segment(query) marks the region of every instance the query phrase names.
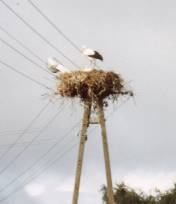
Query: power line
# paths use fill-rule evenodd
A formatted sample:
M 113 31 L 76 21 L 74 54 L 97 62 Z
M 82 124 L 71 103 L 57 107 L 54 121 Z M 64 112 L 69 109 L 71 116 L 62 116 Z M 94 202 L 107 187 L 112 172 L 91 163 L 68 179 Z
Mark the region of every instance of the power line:
M 32 144 L 35 145 L 42 144 L 46 144 L 48 142 L 53 141 L 53 142 L 57 141 L 58 137 L 53 137 L 55 138 L 50 138 L 39 140 L 38 140 L 34 143 Z M 30 139 L 29 141 L 20 142 L 16 143 L 15 147 L 30 143 Z M 14 143 L 4 143 L 6 144 L 2 144 L 1 143 L 0 148 L 5 148 L 13 144 Z M 27 134 L 30 132 L 26 133 Z
M 54 144 L 43 154 L 35 161 L 27 168 L 16 177 L 11 181 L 5 185 L 5 186 L 0 189 L 0 192 L 4 191 L 7 188 L 14 183 L 21 177 L 24 175 L 34 167 L 43 159 L 59 144 L 66 138 L 68 137 L 73 130 L 77 127 L 80 122 L 80 121 L 78 122 L 63 136 Z M 48 160 L 51 161 L 51 159 Z
M 60 28 L 57 28 L 59 27 L 55 25 L 44 13 L 44 11 L 43 13 L 35 3 L 34 5 L 34 2 L 30 0 L 27 1 L 34 7 L 32 8 L 35 8 L 38 13 L 53 27 L 60 35 L 62 35 L 64 39 L 70 43 L 77 51 L 81 53 L 81 51 L 79 47 L 69 38 L 68 38 Z
M 45 144 L 52 141 L 54 142 L 57 141 L 58 137 L 53 137 L 55 138 L 50 138 L 39 140 L 38 140 L 34 143 L 32 144 L 35 145 Z M 22 146 L 26 144 L 30 143 L 30 141 L 25 141 L 27 142 L 18 142 L 15 146 L 14 148 L 19 148 L 16 146 Z M 7 143 L 9 144 L 4 144 L 0 145 L 0 148 L 4 148 L 8 147 L 9 146 L 13 144 L 11 143 Z M 0 149 L 1 151 L 3 149 Z
M 13 9 L 3 0 L 0 0 L 1 3 L 9 10 L 19 19 L 31 30 L 37 35 L 51 47 L 55 50 L 66 59 L 73 65 L 77 67 L 80 67 L 75 63 L 61 51 L 48 40 L 40 33 L 30 24 L 22 17 Z M 62 64 L 61 61 L 60 63 Z
M 48 162 L 49 164 L 43 168 L 42 169 L 40 168 L 42 171 L 43 173 L 45 171 L 50 167 L 55 164 L 56 161 L 58 161 L 58 159 L 57 157 L 54 161 L 48 160 Z M 69 152 L 67 151 L 73 149 L 73 147 L 74 147 L 79 143 L 77 142 L 76 142 L 65 152 Z M 41 172 L 39 175 L 35 177 L 35 178 L 41 175 Z M 32 178 L 33 178 L 32 181 L 34 178 L 34 174 Z
M 51 74 L 51 72 L 50 72 L 46 69 L 37 63 L 35 62 L 31 59 L 25 55 L 20 51 L 11 45 L 6 41 L 1 38 L 0 37 L 0 41 L 13 50 L 27 60 L 36 66 L 43 71 L 47 72 L 47 73 Z
M 50 167 L 56 163 L 57 160 L 58 162 L 58 158 L 57 158 L 53 161 L 52 162 L 52 157 L 49 161 L 48 159 L 48 162 L 47 162 L 45 167 L 43 168 L 39 168 L 37 169 L 42 171 L 40 172 L 36 177 L 34 173 L 31 178 L 33 180 L 39 176 L 42 176 L 40 175 Z M 73 147 L 75 147 L 78 143 L 79 142 L 75 142 L 66 152 L 69 152 L 67 151 L 73 149 Z M 70 143 L 73 139 L 73 138 L 68 142 Z M 60 153 L 61 152 L 57 152 L 56 155 Z
M 8 149 L 0 156 L 0 160 L 2 160 L 13 148 L 16 144 L 25 134 L 32 126 L 41 115 L 47 108 L 49 106 L 50 102 L 49 102 L 43 107 L 42 108 L 39 112 L 30 122 L 24 130 L 16 139 L 9 147 L 10 148 L 6 148 Z
M 55 163 L 59 161 L 68 153 L 75 147 L 76 147 L 78 143 L 75 143 L 71 146 L 65 151 L 61 154 L 60 153 L 59 157 L 55 157 L 57 158 L 55 159 L 43 169 L 42 170 L 42 171 L 35 175 L 27 181 L 25 181 L 13 191 L 6 196 L 4 198 L 0 199 L 0 202 L 2 202 L 6 200 L 12 195 L 17 192 L 26 185 L 28 184 L 35 179 L 41 175 L 49 168 L 55 164 Z
M 53 141 L 54 142 L 59 138 L 57 137 L 53 138 L 47 138 L 49 139 L 45 138 L 47 139 L 38 140 L 34 143 L 32 144 L 34 145 L 47 144 L 45 143 Z M 17 148 L 17 146 L 20 146 L 30 143 L 30 141 L 25 141 L 27 142 L 22 142 L 16 143 L 15 147 Z M 11 143 L 9 144 L 4 144 L 0 145 L 0 148 L 5 148 L 13 144 Z M 108 114 L 107 118 L 108 118 L 117 111 L 117 108 L 115 109 L 109 114 Z M 126 102 L 121 103 L 118 107 L 118 109 L 127 102 L 129 98 L 128 98 L 124 101 Z M 28 131 L 28 133 L 38 132 L 38 130 L 34 131 L 35 130 L 31 130 L 31 132 Z M 91 134 L 94 129 L 95 128 L 91 129 L 90 134 Z M 8 136 L 6 135 L 0 135 L 1 136 Z M 20 134 L 18 133 L 12 133 L 15 134 Z
M 32 144 L 35 145 L 42 144 L 46 144 L 46 142 L 55 141 L 59 138 L 58 137 L 56 138 L 52 138 L 46 139 L 38 140 L 34 143 Z M 27 142 L 20 142 L 15 145 L 15 147 L 19 146 L 30 143 L 30 141 L 25 141 Z M 5 148 L 13 144 L 14 143 L 6 143 L 8 144 L 4 144 L 0 145 L 0 148 Z
M 14 36 L 10 33 L 4 28 L 0 25 L 0 30 L 1 30 L 5 33 L 13 40 L 16 42 L 22 47 L 26 50 L 32 55 L 35 57 L 41 62 L 45 64 L 47 63 L 35 53 L 29 48 L 21 41 L 19 40 Z
M 130 97 L 127 98 L 127 99 L 118 106 L 117 107 L 117 108 L 110 113 L 107 117 L 108 118 L 114 114 L 119 108 L 126 104 L 126 103 L 129 99 Z M 61 140 L 66 138 L 73 129 L 77 127 L 80 122 L 80 120 L 77 124 L 76 122 L 76 125 L 72 127 L 72 129 L 66 134 L 61 138 Z M 55 144 L 50 147 L 52 148 L 50 148 L 48 153 L 45 154 L 47 154 L 53 149 L 57 146 L 56 145 L 60 143 L 61 141 L 60 140 L 58 141 L 55 143 L 53 143 Z M 94 128 L 89 132 L 91 133 L 96 129 Z M 46 141 L 48 140 L 44 140 L 42 141 Z M 39 162 L 39 161 L 40 160 L 36 161 Z M 50 138 L 49 141 L 51 140 Z M 28 143 L 30 143 L 29 141 Z
M 47 89 L 51 90 L 51 88 L 50 88 L 44 84 L 29 76 L 18 70 L 12 66 L 8 64 L 1 60 L 0 59 L 0 63 L 6 67 L 17 73 L 26 78 L 29 80 L 30 80 L 39 85 Z
M 23 131 L 25 130 L 23 129 L 19 129 L 21 130 L 17 130 L 5 131 L 0 131 L 0 137 L 3 136 L 14 135 L 18 134 Z M 39 130 L 36 128 L 35 129 L 31 129 L 30 131 L 27 132 L 30 133 L 36 132 Z
M 39 132 L 30 142 L 31 143 L 29 143 L 25 146 L 24 147 L 16 156 L 15 154 L 15 157 L 1 170 L 0 171 L 0 175 L 4 173 L 11 165 L 15 163 L 15 162 L 33 143 L 49 126 L 51 123 L 52 125 L 52 123 L 62 111 L 61 107 L 63 106 L 62 104 L 59 110 L 47 123 Z M 20 141 L 19 140 L 22 136 L 21 136 L 14 141 L 16 142 Z M 12 146 L 10 150 L 13 148 Z M 33 124 L 32 121 L 31 124 Z M 14 144 L 16 144 L 15 142 Z M 3 155 L 5 155 L 4 153 Z
M 49 168 L 53 165 L 59 160 L 67 153 L 73 149 L 78 143 L 76 142 L 75 144 L 70 147 L 72 148 L 70 148 L 65 152 L 57 158 L 54 160 L 39 172 L 38 173 L 33 175 L 33 177 L 32 177 L 27 181 L 25 181 L 13 191 L 3 198 L 1 199 L 0 200 L 2 202 L 6 200 L 15 193 L 17 192 L 26 185 L 28 184 L 35 179 L 41 175 Z M 118 108 L 125 104 L 128 99 L 123 103 L 121 104 L 120 105 Z M 116 107 L 115 111 L 112 112 L 108 115 L 110 116 L 111 114 L 115 114 L 114 113 L 117 109 Z M 91 131 L 91 134 L 95 129 L 94 127 Z

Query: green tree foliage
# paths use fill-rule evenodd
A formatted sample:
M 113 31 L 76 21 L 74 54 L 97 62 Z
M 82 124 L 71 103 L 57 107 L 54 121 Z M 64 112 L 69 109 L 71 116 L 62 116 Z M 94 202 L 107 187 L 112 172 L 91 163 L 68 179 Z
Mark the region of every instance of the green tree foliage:
M 117 184 L 114 188 L 114 199 L 116 204 L 176 204 L 176 183 L 173 188 L 170 189 L 163 193 L 162 193 L 158 190 L 156 190 L 156 194 L 155 196 L 151 195 L 147 195 L 145 194 L 141 191 L 140 193 L 129 187 L 123 183 L 119 184 Z M 107 190 L 106 186 L 102 186 L 101 190 L 102 194 L 102 199 L 104 204 L 108 204 L 107 197 Z

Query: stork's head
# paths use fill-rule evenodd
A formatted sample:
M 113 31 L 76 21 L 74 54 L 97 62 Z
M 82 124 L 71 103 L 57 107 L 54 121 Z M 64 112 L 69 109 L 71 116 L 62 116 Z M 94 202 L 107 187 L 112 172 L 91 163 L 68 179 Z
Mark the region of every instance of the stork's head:
M 86 45 L 82 45 L 81 50 L 83 53 L 87 48 L 87 46 Z
M 49 57 L 47 63 L 48 68 L 51 72 L 56 73 L 60 70 L 57 69 L 57 67 L 59 63 L 57 59 L 53 57 Z
M 54 57 L 49 57 L 48 60 L 48 67 L 55 67 L 59 64 L 58 60 Z

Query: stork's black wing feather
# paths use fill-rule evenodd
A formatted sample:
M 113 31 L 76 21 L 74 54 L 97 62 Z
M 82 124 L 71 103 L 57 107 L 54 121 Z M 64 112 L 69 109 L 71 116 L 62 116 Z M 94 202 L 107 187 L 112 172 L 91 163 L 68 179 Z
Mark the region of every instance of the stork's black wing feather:
M 98 52 L 96 51 L 95 50 L 93 55 L 89 55 L 89 57 L 90 57 L 101 60 L 102 62 L 103 60 L 103 56 Z

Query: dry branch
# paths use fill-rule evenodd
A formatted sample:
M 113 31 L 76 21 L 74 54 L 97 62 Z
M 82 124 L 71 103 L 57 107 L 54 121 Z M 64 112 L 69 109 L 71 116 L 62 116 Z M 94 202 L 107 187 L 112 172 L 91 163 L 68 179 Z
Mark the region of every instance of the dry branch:
M 94 69 L 95 70 L 89 71 L 83 71 L 78 70 L 70 72 L 62 73 L 58 76 L 58 78 L 57 93 L 64 97 L 68 97 L 72 98 L 77 97 L 81 99 L 81 101 L 86 101 L 90 100 L 95 101 L 99 100 L 104 101 L 104 99 L 108 99 L 117 100 L 120 95 L 128 95 L 133 96 L 133 92 L 131 91 L 126 90 L 125 85 L 124 87 L 124 82 L 120 75 L 114 72 L 110 71 L 106 71 Z

